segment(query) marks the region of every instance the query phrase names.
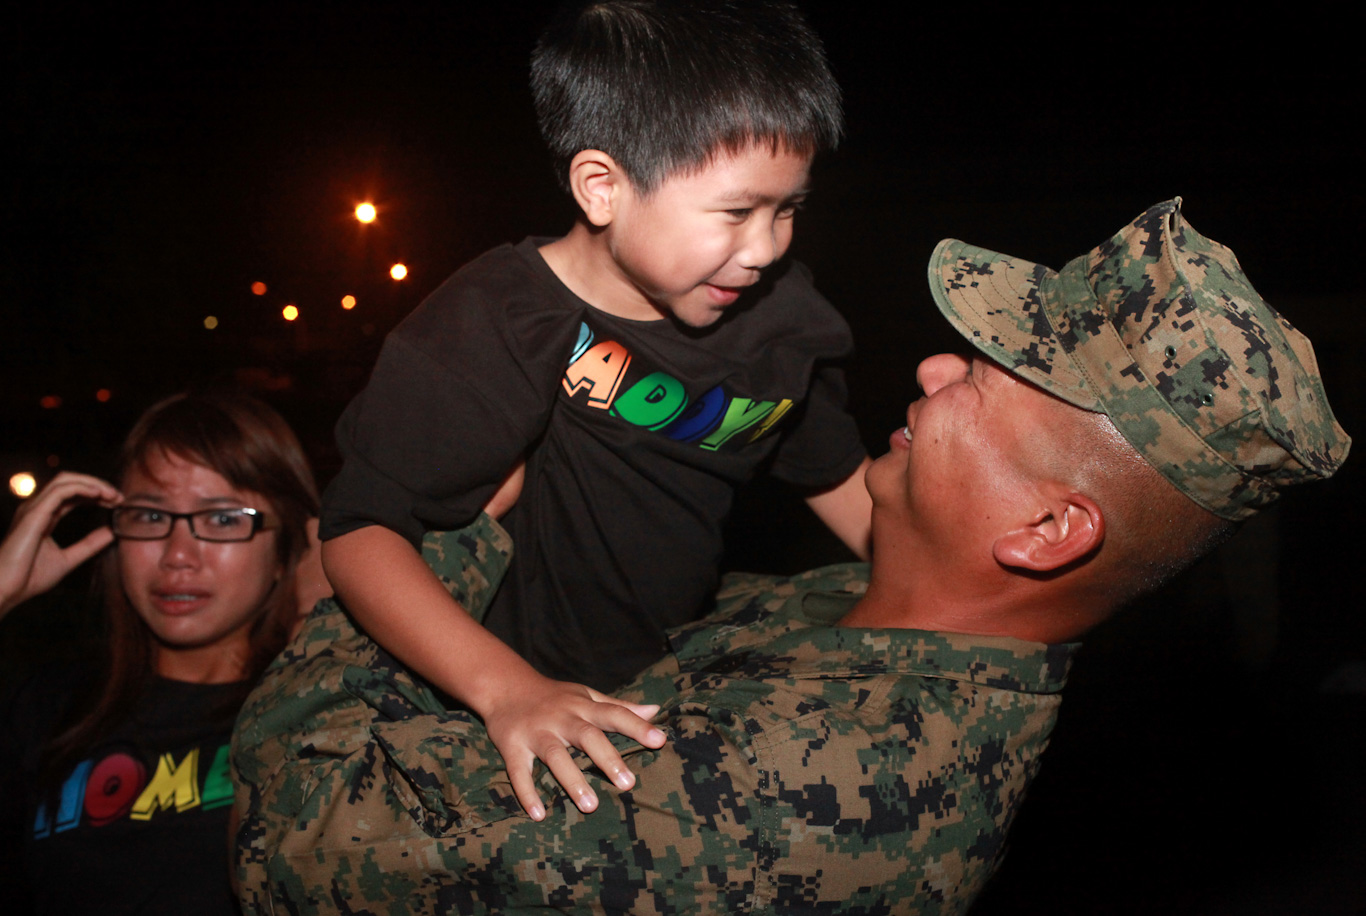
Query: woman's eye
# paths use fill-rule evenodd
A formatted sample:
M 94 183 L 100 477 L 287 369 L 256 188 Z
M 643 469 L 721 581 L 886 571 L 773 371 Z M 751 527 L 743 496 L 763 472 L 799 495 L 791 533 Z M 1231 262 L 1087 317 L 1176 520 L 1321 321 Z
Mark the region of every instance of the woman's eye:
M 223 532 L 236 530 L 246 526 L 246 516 L 238 510 L 207 513 L 202 517 L 205 525 L 211 530 Z

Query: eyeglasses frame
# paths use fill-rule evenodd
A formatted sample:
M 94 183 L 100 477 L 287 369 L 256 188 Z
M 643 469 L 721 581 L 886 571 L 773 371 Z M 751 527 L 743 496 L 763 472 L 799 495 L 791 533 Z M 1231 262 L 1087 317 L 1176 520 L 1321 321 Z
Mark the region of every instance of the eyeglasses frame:
M 267 515 L 259 510 L 248 507 L 234 507 L 203 509 L 187 513 L 172 512 L 153 506 L 128 505 L 113 507 L 110 511 L 110 527 L 116 539 L 121 540 L 148 542 L 168 539 L 172 535 L 176 522 L 181 519 L 185 519 L 192 537 L 207 543 L 244 543 L 253 540 L 257 533 L 267 530 L 273 530 L 277 526 L 267 524 Z M 201 537 L 194 528 L 194 516 L 225 512 L 241 512 L 251 518 L 252 526 L 247 536 L 239 538 L 217 538 Z M 169 517 L 170 521 L 165 534 L 157 537 L 146 537 L 121 534 L 116 530 L 115 519 L 119 511 L 137 509 L 156 512 Z

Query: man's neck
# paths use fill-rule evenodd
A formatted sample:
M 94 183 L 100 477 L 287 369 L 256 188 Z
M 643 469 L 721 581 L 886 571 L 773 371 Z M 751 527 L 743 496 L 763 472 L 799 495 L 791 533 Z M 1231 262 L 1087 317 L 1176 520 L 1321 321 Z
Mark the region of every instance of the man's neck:
M 1070 642 L 1107 614 L 1091 602 L 1081 603 L 1076 596 L 1055 587 L 1058 583 L 1011 575 L 999 569 L 974 571 L 946 569 L 933 573 L 900 567 L 891 575 L 880 574 L 876 552 L 868 588 L 862 599 L 839 622 L 840 626 L 867 628 L 907 628 L 985 636 L 1003 636 L 1044 643 Z

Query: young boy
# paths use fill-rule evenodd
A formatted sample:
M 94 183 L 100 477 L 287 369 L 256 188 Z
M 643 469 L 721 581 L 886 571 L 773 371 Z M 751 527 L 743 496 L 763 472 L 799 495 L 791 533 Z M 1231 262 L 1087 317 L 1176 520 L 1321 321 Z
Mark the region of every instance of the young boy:
M 551 26 L 533 56 L 532 82 L 540 125 L 581 214 L 567 236 L 498 247 L 454 274 L 389 336 L 367 389 L 349 406 L 337 428 L 345 466 L 325 495 L 322 526 L 324 564 L 340 598 L 375 639 L 418 673 L 481 716 L 506 762 L 514 790 L 532 818 L 544 816 L 531 768 L 539 757 L 584 812 L 597 804 L 566 747 L 579 747 L 622 789 L 634 783 L 603 729 L 658 747 L 665 736 L 644 719 L 656 710 L 619 703 L 596 692 L 618 685 L 664 652 L 663 630 L 698 617 L 715 591 L 722 529 L 735 489 L 762 467 L 807 491 L 815 512 L 857 553 L 866 555 L 870 508 L 861 473 L 868 458 L 844 406 L 843 377 L 827 363 L 850 352 L 849 329 L 797 264 L 781 263 L 816 151 L 835 146 L 842 127 L 838 90 L 815 36 L 790 4 L 607 0 L 570 12 Z M 524 458 L 524 486 L 505 522 L 519 553 L 482 627 L 460 609 L 414 550 L 427 529 L 452 529 L 468 523 Z

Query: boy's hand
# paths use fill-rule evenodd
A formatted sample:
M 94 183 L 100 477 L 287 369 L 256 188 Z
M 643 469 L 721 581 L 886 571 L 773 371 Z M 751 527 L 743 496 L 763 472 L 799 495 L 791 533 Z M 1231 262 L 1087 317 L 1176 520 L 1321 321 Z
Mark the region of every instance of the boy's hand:
M 546 813 L 532 778 L 534 759 L 542 760 L 580 810 L 587 813 L 596 809 L 598 801 L 569 752 L 568 747 L 581 749 L 612 782 L 623 790 L 631 788 L 636 780 L 604 732 L 611 731 L 623 734 L 652 749 L 663 745 L 667 736 L 647 721 L 660 707 L 627 703 L 602 694 L 583 685 L 557 681 L 537 675 L 537 682 L 521 685 L 520 689 L 486 712 L 484 719 L 489 735 L 503 757 L 514 793 L 532 820 L 542 820 Z

